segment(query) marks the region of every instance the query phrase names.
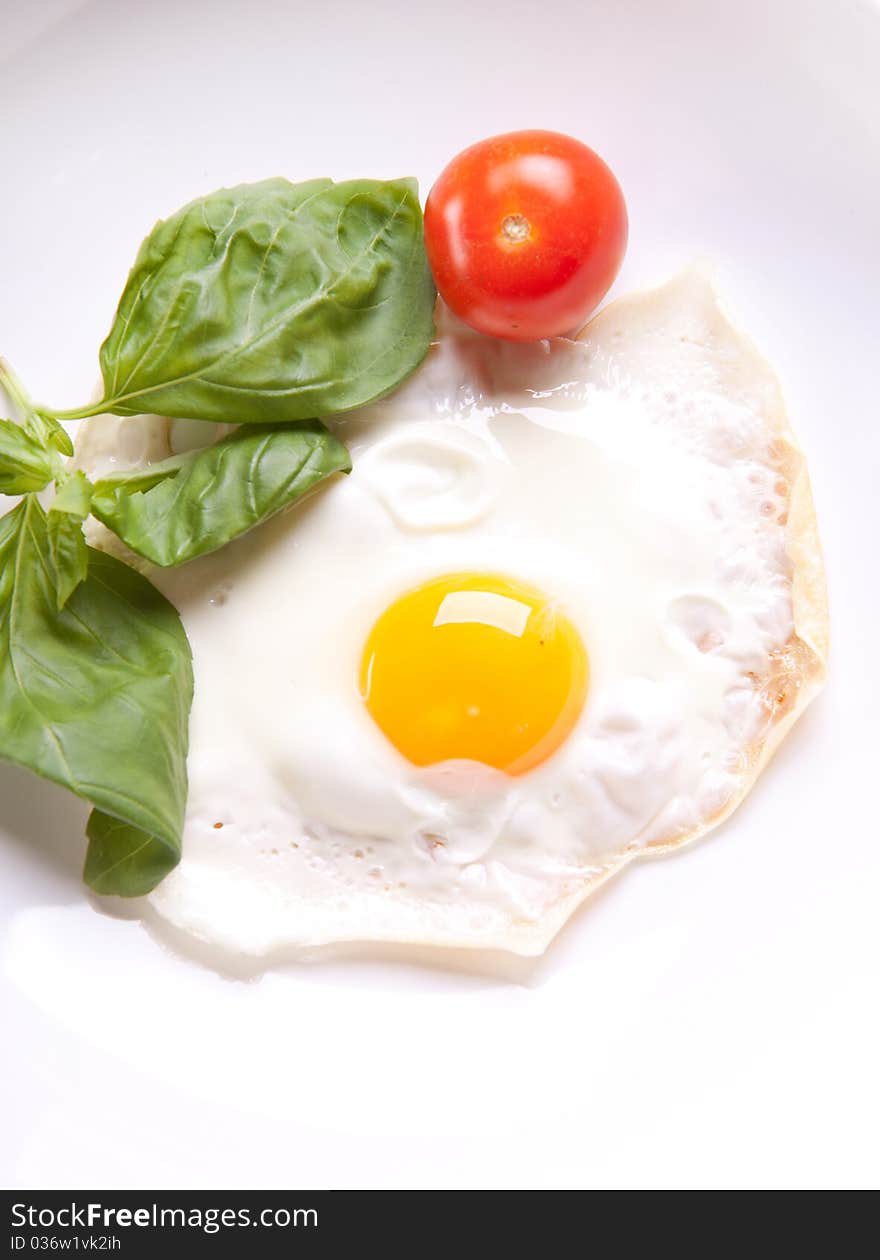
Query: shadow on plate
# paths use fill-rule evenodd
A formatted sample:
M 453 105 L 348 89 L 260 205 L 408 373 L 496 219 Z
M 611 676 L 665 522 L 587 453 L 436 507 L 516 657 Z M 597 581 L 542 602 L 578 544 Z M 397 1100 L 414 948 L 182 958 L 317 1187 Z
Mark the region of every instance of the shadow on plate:
M 0 761 L 0 835 L 5 844 L 15 846 L 40 875 L 40 900 L 45 900 L 47 894 L 63 894 L 62 900 L 67 902 L 83 896 L 81 876 L 85 850 L 85 826 L 89 808 L 62 788 L 35 777 L 30 771 Z
M 277 949 L 262 957 L 237 956 L 179 930 L 159 917 L 147 903 L 104 900 L 88 894 L 93 907 L 104 916 L 126 921 L 139 921 L 151 939 L 170 956 L 202 966 L 227 981 L 257 983 L 267 973 L 296 974 L 298 979 L 319 980 L 348 977 L 358 971 L 377 971 L 393 982 L 429 970 L 437 978 L 445 975 L 456 988 L 463 979 L 482 987 L 491 984 L 537 987 L 565 961 L 566 955 L 581 956 L 590 949 L 584 938 L 590 931 L 590 909 L 594 913 L 620 883 L 625 870 L 593 892 L 586 906 L 575 913 L 541 957 L 521 957 L 504 951 L 409 945 L 383 942 L 346 942 L 306 948 L 292 947 Z

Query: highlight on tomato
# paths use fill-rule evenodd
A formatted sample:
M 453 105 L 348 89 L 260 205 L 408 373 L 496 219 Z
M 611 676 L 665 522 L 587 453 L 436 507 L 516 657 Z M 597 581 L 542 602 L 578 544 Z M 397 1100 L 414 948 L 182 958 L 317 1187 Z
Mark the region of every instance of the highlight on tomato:
M 492 137 L 466 148 L 446 166 L 429 193 L 425 211 L 425 241 L 428 258 L 440 296 L 458 317 L 482 333 L 513 340 L 535 340 L 570 333 L 581 327 L 613 283 L 625 253 L 628 226 L 624 196 L 612 171 L 592 149 L 572 137 L 546 130 L 523 130 Z

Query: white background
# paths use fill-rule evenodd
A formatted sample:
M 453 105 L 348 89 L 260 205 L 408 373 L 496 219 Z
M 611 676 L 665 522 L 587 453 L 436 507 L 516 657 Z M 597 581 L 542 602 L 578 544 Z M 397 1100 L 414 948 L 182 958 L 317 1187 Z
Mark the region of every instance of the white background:
M 869 2 L 638 0 L 460 0 L 425 7 L 408 1 L 182 0 L 0 3 L 0 347 L 40 399 L 62 407 L 82 403 L 97 378 L 96 355 L 137 244 L 156 217 L 216 185 L 267 176 L 419 175 L 423 190 L 455 151 L 485 134 L 536 124 L 571 131 L 602 151 L 620 176 L 631 214 L 631 247 L 616 293 L 661 280 L 697 254 L 714 261 L 722 293 L 780 372 L 795 426 L 809 455 L 829 570 L 834 634 L 832 679 L 739 814 L 709 841 L 678 857 L 639 865 L 594 899 L 538 964 L 506 967 L 489 959 L 393 956 L 314 964 L 242 982 L 170 954 L 132 921 L 95 912 L 79 885 L 84 808 L 19 772 L 0 767 L 0 1003 L 0 1185 L 36 1187 L 661 1186 L 865 1186 L 878 1183 L 878 899 L 880 432 L 880 9 Z

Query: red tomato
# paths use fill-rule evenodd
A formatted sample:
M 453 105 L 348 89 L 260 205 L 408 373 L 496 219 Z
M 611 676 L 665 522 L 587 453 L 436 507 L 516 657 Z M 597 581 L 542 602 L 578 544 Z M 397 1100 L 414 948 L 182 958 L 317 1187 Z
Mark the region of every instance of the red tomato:
M 589 148 L 574 138 L 550 131 L 525 130 L 486 139 L 463 151 L 448 164 L 430 191 L 425 210 L 425 238 L 428 257 L 439 293 L 456 315 L 480 332 L 513 340 L 534 340 L 570 332 L 582 325 L 610 287 L 620 267 L 627 241 L 627 214 L 621 190 L 609 167 Z

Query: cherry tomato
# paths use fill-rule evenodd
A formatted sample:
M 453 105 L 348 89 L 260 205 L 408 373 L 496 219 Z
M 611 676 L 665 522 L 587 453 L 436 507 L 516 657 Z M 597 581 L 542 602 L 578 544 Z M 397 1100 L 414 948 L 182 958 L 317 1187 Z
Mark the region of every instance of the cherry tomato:
M 597 154 L 577 139 L 545 130 L 525 130 L 496 136 L 473 145 L 451 160 L 430 191 L 425 210 L 425 238 L 428 257 L 439 293 L 457 316 L 482 333 L 514 340 L 534 340 L 567 333 L 579 328 L 604 296 L 619 270 L 627 241 L 627 215 L 622 192 L 612 172 Z

